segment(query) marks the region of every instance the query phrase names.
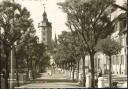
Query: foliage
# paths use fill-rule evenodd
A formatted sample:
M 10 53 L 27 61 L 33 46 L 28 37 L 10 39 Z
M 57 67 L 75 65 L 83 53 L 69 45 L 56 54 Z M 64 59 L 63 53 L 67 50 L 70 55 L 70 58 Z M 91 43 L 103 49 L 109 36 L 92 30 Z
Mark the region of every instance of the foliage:
M 29 34 L 33 35 L 35 31 L 34 27 L 32 23 L 33 22 L 31 18 L 30 19 L 30 14 L 28 10 L 26 8 L 22 8 L 20 4 L 9 2 L 11 1 L 4 1 L 0 3 L 0 25 L 1 29 L 0 30 L 1 32 L 0 41 L 2 41 L 3 47 L 4 52 L 6 56 L 4 57 L 6 57 L 3 64 L 5 65 L 6 72 L 5 75 L 5 83 L 6 89 L 8 89 L 9 67 L 10 56 L 11 48 L 12 50 L 14 46 L 18 46 L 16 47 L 16 51 L 20 50 L 25 42 L 24 42 L 26 38 Z M 15 44 L 16 43 L 18 44 Z
M 39 44 L 38 42 L 38 38 L 35 36 L 30 37 L 29 35 L 29 38 L 26 42 L 24 46 L 19 51 L 18 50 L 16 54 L 18 61 L 18 63 L 22 63 L 22 65 L 19 64 L 20 67 L 22 68 L 26 67 L 24 68 L 29 68 L 29 70 L 31 69 L 35 69 L 32 67 L 38 66 L 39 67 L 43 66 L 44 67 L 49 64 L 49 59 L 47 55 L 46 56 L 46 52 L 45 45 L 42 43 Z M 31 65 L 31 62 L 33 61 L 35 65 Z
M 59 35 L 58 43 L 57 48 L 57 55 L 56 56 L 58 57 L 59 61 L 63 61 L 61 62 L 66 61 L 70 62 L 68 61 L 74 61 L 74 59 L 76 63 L 76 60 L 77 62 L 76 57 L 80 56 L 80 46 L 79 42 L 78 37 L 75 37 L 74 34 L 73 34 L 70 32 L 63 31 L 61 35 Z
M 2 28 L 3 31 L 2 36 L 3 34 L 3 39 L 0 40 L 7 40 L 5 41 L 9 43 L 8 44 L 12 45 L 15 41 L 21 38 L 21 35 L 25 34 L 25 33 L 28 29 L 29 28 L 32 26 L 32 20 L 28 17 L 30 17 L 30 15 L 26 8 L 23 8 L 22 10 L 21 5 L 14 3 L 9 2 L 7 1 L 3 1 L 0 6 L 0 13 L 1 11 L 0 18 L 0 24 Z
M 108 38 L 102 40 L 98 43 L 97 48 L 98 51 L 101 51 L 105 54 L 109 56 L 118 54 L 120 51 L 122 47 L 119 42 L 117 42 L 108 37 Z
M 97 50 L 100 51 L 109 56 L 109 86 L 111 89 L 111 57 L 112 55 L 116 55 L 120 52 L 122 47 L 118 41 L 117 43 L 114 39 L 113 41 L 109 36 L 108 38 L 104 39 L 99 42 L 97 46 Z
M 66 12 L 68 16 L 67 15 L 68 19 L 67 24 L 70 28 L 70 29 L 79 31 L 80 35 L 82 35 L 83 39 L 85 42 L 88 49 L 91 50 L 91 49 L 95 50 L 95 45 L 97 44 L 98 40 L 104 38 L 108 36 L 106 35 L 110 35 L 113 31 L 112 29 L 114 28 L 112 23 L 107 15 L 107 9 L 110 8 L 110 3 L 113 3 L 113 0 L 103 0 L 105 1 L 99 0 L 93 0 L 87 1 L 83 0 L 77 1 L 79 0 L 66 0 L 66 2 L 62 4 L 62 3 L 58 5 L 61 5 L 63 10 L 64 10 L 65 14 Z M 109 30 L 110 29 L 112 30 Z
M 94 56 L 96 52 L 96 46 L 99 41 L 100 40 L 105 38 L 109 35 L 114 31 L 114 19 L 112 22 L 110 17 L 112 10 L 113 10 L 112 5 L 114 2 L 114 0 L 78 0 L 66 0 L 65 2 L 57 4 L 61 6 L 63 10 L 67 15 L 68 20 L 66 24 L 72 31 L 76 31 L 80 34 L 78 34 L 81 40 L 82 42 L 83 40 L 85 50 L 90 54 L 91 68 L 91 72 L 92 76 L 91 85 L 93 89 L 94 87 Z

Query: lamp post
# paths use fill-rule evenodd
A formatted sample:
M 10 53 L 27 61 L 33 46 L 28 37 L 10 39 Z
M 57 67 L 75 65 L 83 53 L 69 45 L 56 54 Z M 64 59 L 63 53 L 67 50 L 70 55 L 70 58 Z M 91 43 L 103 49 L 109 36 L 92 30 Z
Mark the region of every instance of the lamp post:
M 10 73 L 11 71 L 10 76 L 10 89 L 13 89 L 14 85 L 13 87 L 13 82 L 15 70 L 14 71 L 15 67 L 15 58 L 13 57 L 15 57 L 14 53 L 14 49 L 15 49 L 14 45 L 16 45 L 16 42 L 12 44 L 11 47 L 11 69 Z M 14 18 L 15 12 L 13 10 L 13 15 L 11 27 L 11 28 L 13 32 L 14 26 Z M 15 3 L 14 0 L 12 0 L 12 3 Z M 11 8 L 14 10 L 14 7 Z
M 127 75 L 127 79 L 128 77 L 128 29 L 126 30 L 127 34 L 126 32 L 127 35 L 126 40 L 127 52 L 127 70 L 126 68 Z M 126 11 L 127 15 L 128 16 L 128 11 L 128 10 Z M 127 88 L 128 86 L 128 79 L 127 80 Z M 127 20 L 128 22 L 128 17 L 127 18 L 126 16 Z M 126 27 L 128 28 L 128 24 Z M 128 6 L 128 3 L 127 4 Z
M 127 35 L 126 40 L 127 52 L 126 51 L 127 54 L 127 58 L 126 56 L 127 64 L 126 62 L 127 66 L 126 64 L 127 68 L 126 71 L 127 77 L 128 78 L 128 29 L 127 29 L 126 33 L 127 31 L 126 35 L 126 37 Z M 128 88 L 128 80 L 127 78 L 127 86 Z M 127 10 L 127 14 L 128 16 L 128 12 Z M 128 22 L 128 17 L 127 20 Z M 126 26 L 128 27 L 128 25 Z
M 11 48 L 11 69 L 10 73 L 11 71 L 10 78 L 10 89 L 14 88 L 13 87 L 13 82 L 15 70 L 14 66 L 15 68 L 15 60 L 14 55 L 15 57 L 14 52 L 14 48 L 15 50 L 14 45 L 12 45 Z

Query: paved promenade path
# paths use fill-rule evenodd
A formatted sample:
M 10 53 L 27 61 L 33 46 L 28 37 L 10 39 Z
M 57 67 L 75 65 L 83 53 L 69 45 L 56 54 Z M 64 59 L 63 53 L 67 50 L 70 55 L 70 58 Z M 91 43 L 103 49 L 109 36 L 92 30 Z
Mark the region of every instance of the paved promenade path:
M 78 83 L 76 82 L 72 82 L 72 80 L 68 79 L 64 74 L 63 72 L 58 69 L 56 69 L 55 72 L 50 75 L 50 70 L 46 70 L 48 71 L 45 73 L 41 73 L 41 77 L 37 78 L 38 79 L 33 80 L 33 83 L 24 85 L 17 88 L 18 89 L 23 89 L 26 88 L 24 89 L 28 88 L 30 89 L 31 88 L 79 88 Z

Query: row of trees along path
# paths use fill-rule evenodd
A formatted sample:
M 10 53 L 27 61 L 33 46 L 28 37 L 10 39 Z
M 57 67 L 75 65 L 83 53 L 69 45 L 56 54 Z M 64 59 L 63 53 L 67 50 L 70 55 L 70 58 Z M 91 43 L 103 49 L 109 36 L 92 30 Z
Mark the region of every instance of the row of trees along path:
M 106 49 L 105 48 L 101 50 L 100 51 L 101 51 L 110 57 L 110 67 L 108 68 L 111 68 L 111 55 L 116 54 L 120 51 L 121 47 L 119 43 L 107 38 L 108 37 L 114 32 L 115 23 L 116 19 L 111 20 L 111 13 L 116 10 L 115 9 L 113 6 L 115 2 L 114 0 L 91 0 L 87 1 L 83 0 L 66 0 L 66 1 L 62 3 L 58 3 L 58 4 L 67 15 L 67 21 L 66 25 L 68 26 L 71 31 L 72 35 L 75 31 L 76 34 L 78 34 L 73 36 L 75 40 L 76 35 L 79 39 L 78 42 L 80 46 L 80 44 L 82 45 L 82 49 L 80 51 L 82 54 L 83 62 L 85 61 L 85 55 L 89 54 L 90 55 L 91 69 L 91 73 L 92 77 L 91 82 L 91 87 L 94 88 L 94 56 L 96 52 L 98 52 L 100 48 L 97 47 L 98 43 L 103 39 L 109 40 L 110 43 L 106 44 L 107 45 L 101 44 L 102 48 L 105 46 L 110 48 Z M 74 55 L 71 53 L 77 53 L 72 50 L 70 51 L 69 47 L 67 48 L 69 52 L 68 51 L 66 56 L 64 56 L 64 55 L 67 50 L 65 50 L 65 47 L 66 46 L 68 46 L 66 42 L 66 36 L 63 34 L 64 37 L 60 37 L 61 40 L 59 46 L 62 46 L 60 47 L 59 48 L 59 53 L 61 49 L 63 55 L 59 54 L 57 55 L 61 55 L 62 59 L 65 59 L 67 63 L 69 60 L 68 59 L 72 59 L 72 60 L 76 59 Z M 110 81 L 109 86 L 110 88 L 111 86 L 111 81 Z M 84 63 L 83 66 L 83 72 L 85 68 L 84 67 Z M 71 57 L 67 58 L 69 54 L 70 56 Z M 65 39 L 61 39 L 61 38 L 65 38 Z M 72 42 L 70 39 L 70 43 Z M 110 74 L 111 74 L 110 70 L 109 73 Z M 73 43 L 72 47 L 74 45 Z M 108 77 L 111 78 L 111 77 L 112 76 Z M 85 78 L 85 73 L 84 76 Z M 74 47 L 73 49 L 75 49 Z M 112 50 L 114 51 L 111 51 Z M 70 55 L 71 54 L 73 55 Z
M 3 54 L 6 55 L 2 58 L 6 60 L 1 60 L 3 67 L 2 65 L 1 67 L 0 65 L 1 69 L 5 68 L 5 89 L 9 89 L 8 81 L 9 77 L 10 65 L 10 53 L 13 49 L 15 58 L 13 58 L 13 63 L 14 61 L 16 71 L 15 71 L 17 76 L 16 81 L 17 79 L 17 86 L 19 86 L 18 72 L 24 71 L 21 69 L 27 68 L 27 69 L 32 71 L 33 78 L 35 78 L 35 74 L 41 71 L 42 66 L 44 66 L 44 67 L 48 65 L 49 57 L 46 53 L 45 51 L 45 47 L 43 43 L 42 44 L 38 44 L 38 39 L 35 34 L 35 30 L 36 31 L 33 24 L 33 20 L 30 17 L 30 12 L 25 8 L 24 7 L 22 8 L 20 4 L 16 3 L 13 3 L 9 1 L 4 1 L 0 3 L 0 29 L 1 27 L 0 41 L 3 45 L 3 49 L 1 50 L 4 50 Z M 40 51 L 41 50 L 43 51 Z

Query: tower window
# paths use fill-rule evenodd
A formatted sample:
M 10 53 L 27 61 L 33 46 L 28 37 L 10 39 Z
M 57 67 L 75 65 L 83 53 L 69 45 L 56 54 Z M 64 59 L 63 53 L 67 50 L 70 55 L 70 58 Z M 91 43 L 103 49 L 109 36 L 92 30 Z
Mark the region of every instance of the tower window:
M 43 41 L 45 41 L 45 38 L 43 38 Z
M 42 34 L 45 35 L 45 32 Z

